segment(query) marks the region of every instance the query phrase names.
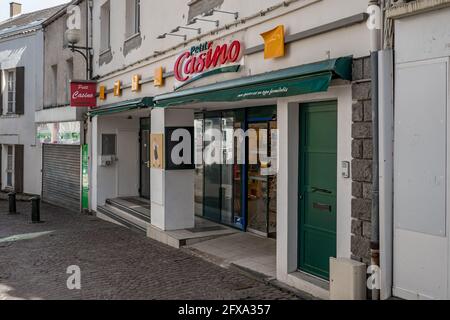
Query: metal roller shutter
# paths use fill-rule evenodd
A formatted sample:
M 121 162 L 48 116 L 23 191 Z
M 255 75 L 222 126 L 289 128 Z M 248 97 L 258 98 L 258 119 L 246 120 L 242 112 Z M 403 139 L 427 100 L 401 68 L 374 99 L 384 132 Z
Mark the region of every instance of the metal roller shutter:
M 43 180 L 42 195 L 43 201 L 49 203 L 57 205 L 72 210 L 70 211 L 80 212 L 81 190 L 80 177 L 80 164 L 81 150 L 80 146 L 58 145 L 43 144 L 43 163 L 42 182 Z

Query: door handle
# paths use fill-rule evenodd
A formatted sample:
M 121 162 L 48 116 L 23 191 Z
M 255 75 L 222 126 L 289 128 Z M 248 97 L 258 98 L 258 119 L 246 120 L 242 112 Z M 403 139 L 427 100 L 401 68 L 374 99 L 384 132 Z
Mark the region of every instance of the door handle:
M 329 190 L 319 188 L 313 187 L 312 188 L 312 192 L 314 193 L 319 192 L 328 194 L 332 194 L 333 192 Z

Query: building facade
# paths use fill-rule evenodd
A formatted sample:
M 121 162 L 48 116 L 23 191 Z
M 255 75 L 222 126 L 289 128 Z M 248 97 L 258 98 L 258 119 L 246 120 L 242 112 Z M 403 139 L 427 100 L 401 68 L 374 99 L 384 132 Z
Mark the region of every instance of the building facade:
M 92 209 L 103 218 L 146 230 L 150 237 L 161 240 L 164 232 L 194 228 L 197 216 L 265 237 L 277 238 L 276 276 L 280 281 L 322 297 L 329 297 L 330 256 L 370 264 L 372 153 L 370 33 L 367 27 L 367 1 L 296 1 L 282 2 L 274 0 L 259 1 L 257 7 L 240 1 L 168 1 L 156 4 L 150 1 L 111 1 L 94 1 L 93 14 L 94 77 L 98 80 L 99 93 L 98 108 L 90 111 L 92 175 L 91 180 Z M 267 141 L 266 160 L 249 144 L 242 148 L 241 155 L 250 161 L 242 163 L 205 162 L 205 158 L 212 145 L 217 146 L 220 159 L 237 160 L 233 132 L 252 129 L 258 142 Z M 173 135 L 177 129 L 194 134 L 193 143 L 200 159 L 195 166 L 187 161 L 191 155 L 180 153 L 185 162 L 173 163 L 173 141 L 183 141 Z M 136 215 L 119 213 L 113 202 L 131 201 L 137 197 L 149 199 L 146 222 L 136 220 Z M 264 35 L 282 35 L 285 39 L 281 53 L 265 52 Z M 155 154 L 154 147 L 163 152 L 166 161 L 150 161 Z M 212 137 L 210 131 L 220 133 L 220 138 Z M 263 132 L 271 137 L 264 141 Z
M 44 201 L 70 209 L 80 213 L 82 196 L 82 146 L 86 144 L 85 129 L 85 114 L 88 109 L 71 107 L 71 80 L 86 80 L 89 76 L 86 66 L 86 59 L 79 53 L 72 50 L 66 36 L 66 31 L 69 27 L 70 17 L 77 23 L 76 27 L 81 36 L 79 40 L 78 46 L 90 47 L 89 39 L 86 39 L 86 32 L 90 9 L 86 5 L 86 1 L 74 1 L 64 6 L 43 24 L 44 50 L 43 79 L 43 102 L 38 108 L 35 118 L 39 143 L 42 148 L 42 196 Z M 82 54 L 87 55 L 84 49 Z
M 36 138 L 35 114 L 43 102 L 43 82 L 44 42 L 43 22 L 61 7 L 52 8 L 28 14 L 20 14 L 20 5 L 12 3 L 11 13 L 16 15 L 0 24 L 0 99 L 1 112 L 0 121 L 1 169 L 1 190 L 12 191 L 29 194 L 41 194 L 41 177 L 39 168 L 41 167 L 41 148 Z
M 447 21 L 450 15 L 450 0 L 381 1 L 339 0 L 263 0 L 253 3 L 234 0 L 169 0 L 164 2 L 131 0 L 79 1 L 27 15 L 18 15 L 0 24 L 0 100 L 1 190 L 43 195 L 44 200 L 76 211 L 81 208 L 82 184 L 89 185 L 89 207 L 98 217 L 145 233 L 149 237 L 176 247 L 187 245 L 172 234 L 191 234 L 219 230 L 222 226 L 276 243 L 274 278 L 320 298 L 365 298 L 367 282 L 383 300 L 394 296 L 407 299 L 449 299 L 448 176 L 448 100 L 449 48 Z M 90 78 L 97 82 L 97 107 L 88 109 L 70 107 L 70 81 Z M 92 63 L 87 53 L 88 71 L 84 59 L 64 38 L 73 10 L 72 4 L 80 9 L 80 44 L 92 54 Z M 379 8 L 372 6 L 381 5 L 379 25 L 372 28 Z M 82 172 L 82 158 L 89 161 L 89 171 Z M 12 7 L 11 12 L 17 14 L 18 7 Z
M 386 46 L 395 50 L 395 59 L 391 58 L 395 81 L 395 92 L 394 107 L 381 118 L 380 126 L 385 132 L 385 144 L 387 167 L 393 174 L 393 184 L 387 184 L 385 200 L 388 204 L 380 227 L 386 229 L 385 241 L 388 245 L 382 253 L 392 264 L 391 281 L 394 295 L 406 299 L 449 299 L 450 277 L 449 254 L 448 171 L 448 113 L 449 91 L 448 83 L 450 50 L 448 44 L 450 8 L 450 1 L 431 1 L 419 0 L 406 3 L 396 3 L 387 13 L 388 25 L 395 37 L 387 37 Z M 393 160 L 389 155 L 394 154 Z

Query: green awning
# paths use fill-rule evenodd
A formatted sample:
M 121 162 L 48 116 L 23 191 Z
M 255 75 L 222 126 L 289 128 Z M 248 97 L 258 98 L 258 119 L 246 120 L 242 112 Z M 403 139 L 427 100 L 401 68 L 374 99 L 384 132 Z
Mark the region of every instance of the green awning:
M 117 103 L 112 104 L 93 109 L 88 112 L 88 116 L 91 117 L 99 116 L 117 113 L 129 111 L 135 109 L 147 108 L 153 106 L 153 99 L 149 97 L 145 97 L 143 98 L 135 99 Z
M 261 75 L 253 76 L 222 82 L 201 87 L 184 90 L 157 96 L 153 99 L 155 107 L 167 107 L 185 104 L 208 102 L 224 102 L 245 100 L 252 99 L 260 99 L 284 97 L 304 94 L 316 92 L 323 92 L 328 90 L 332 79 L 338 79 L 351 80 L 352 76 L 352 57 L 343 57 L 276 71 L 267 73 Z

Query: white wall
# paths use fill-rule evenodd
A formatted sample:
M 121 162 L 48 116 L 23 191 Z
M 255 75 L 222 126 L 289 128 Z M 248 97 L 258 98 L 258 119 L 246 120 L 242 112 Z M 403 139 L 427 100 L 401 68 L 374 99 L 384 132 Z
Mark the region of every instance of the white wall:
M 0 116 L 0 144 L 6 144 L 11 143 L 24 145 L 24 192 L 32 194 L 41 194 L 41 148 L 37 143 L 36 139 L 35 112 L 42 104 L 43 98 L 43 72 L 42 68 L 43 64 L 43 33 L 40 31 L 23 36 L 19 36 L 5 41 L 0 41 L 0 69 L 9 69 L 19 67 L 25 67 L 25 114 L 21 116 Z M 6 179 L 4 174 L 2 174 L 3 179 Z M 5 80 L 1 83 L 5 86 Z
M 449 299 L 450 277 L 449 265 L 450 249 L 449 189 L 450 183 L 448 176 L 449 137 L 448 132 L 449 85 L 450 27 L 448 23 L 450 16 L 450 9 L 446 8 L 401 19 L 395 22 L 396 42 L 395 76 L 396 80 L 395 96 L 394 189 L 394 247 L 393 251 L 394 267 L 393 279 L 394 295 L 409 299 Z
M 140 124 L 139 116 L 132 116 L 132 119 L 128 119 L 129 115 L 122 115 L 97 117 L 93 118 L 93 132 L 97 134 L 93 136 L 96 141 L 92 146 L 93 150 L 92 157 L 94 160 L 92 163 L 94 167 L 92 172 L 93 176 L 92 187 L 92 191 L 96 193 L 93 203 L 93 210 L 96 210 L 97 206 L 104 205 L 107 199 L 122 196 L 139 196 L 139 176 L 140 172 L 139 143 L 139 129 Z M 118 161 L 109 167 L 100 167 L 100 161 L 102 142 L 102 134 L 117 134 L 117 155 Z

